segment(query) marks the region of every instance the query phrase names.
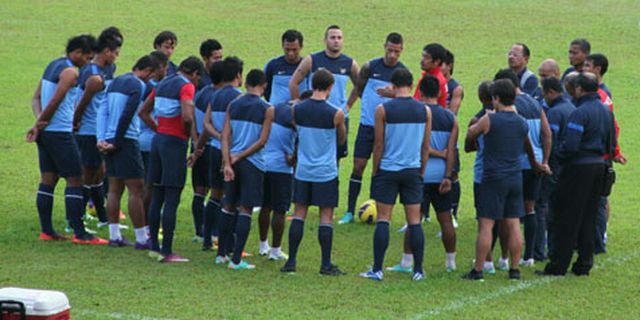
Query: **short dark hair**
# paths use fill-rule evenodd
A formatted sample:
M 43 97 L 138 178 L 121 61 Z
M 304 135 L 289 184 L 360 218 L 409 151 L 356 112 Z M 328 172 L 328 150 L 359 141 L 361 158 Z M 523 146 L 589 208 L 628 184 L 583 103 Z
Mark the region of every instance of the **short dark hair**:
M 325 34 L 324 38 L 326 39 L 330 30 L 341 30 L 341 28 L 337 25 L 333 24 L 335 25 L 331 25 L 325 30 Z
M 423 51 L 427 52 L 431 57 L 433 61 L 439 60 L 441 64 L 445 60 L 446 50 L 441 44 L 437 43 L 430 43 L 423 48 Z
M 308 99 L 313 95 L 313 91 L 311 90 L 307 90 L 303 92 L 299 95 L 299 100 L 304 100 Z
M 514 87 L 518 87 L 519 86 L 519 82 L 518 77 L 514 71 L 508 68 L 504 69 L 502 69 L 497 72 L 494 76 L 494 81 L 502 79 L 505 79 L 510 80 Z
M 160 67 L 159 61 L 151 57 L 151 55 L 146 55 L 141 57 L 140 57 L 134 65 L 132 69 L 133 70 L 143 70 L 147 68 L 151 68 L 152 71 L 158 70 Z
M 396 32 L 392 32 L 387 35 L 385 43 L 399 44 L 402 45 L 403 43 L 403 38 L 401 34 Z
M 591 46 L 588 40 L 583 38 L 576 38 L 578 39 L 574 39 L 570 44 L 570 46 L 572 46 L 577 45 L 580 49 L 583 52 L 588 55 L 589 53 L 590 55 Z
M 325 91 L 332 85 L 334 84 L 334 77 L 332 73 L 325 69 L 321 68 L 316 71 L 313 75 L 312 80 L 312 86 L 314 90 Z
M 216 85 L 222 82 L 223 81 L 224 69 L 224 62 L 222 61 L 216 61 L 210 66 L 209 71 L 209 76 L 213 84 Z
M 222 45 L 221 44 L 218 40 L 214 39 L 207 39 L 201 43 L 199 51 L 201 56 L 205 58 L 207 58 L 211 57 L 213 51 L 221 50 L 222 49 Z
M 560 93 L 564 92 L 561 81 L 558 78 L 554 77 L 549 77 L 542 79 L 541 83 L 543 92 L 546 93 L 552 90 L 556 92 Z
M 159 66 L 166 66 L 169 60 L 167 56 L 163 53 L 159 51 L 152 51 L 149 55 L 158 65 Z
M 393 71 L 391 77 L 390 82 L 396 87 L 408 87 L 412 86 L 413 82 L 413 77 L 410 71 L 404 68 L 397 68 L 397 69 Z
M 243 61 L 237 57 L 233 56 L 232 57 L 228 57 L 223 60 L 223 68 L 222 81 L 227 82 L 233 81 L 237 76 L 238 74 L 242 74 L 243 70 Z
M 67 43 L 66 50 L 67 54 L 79 49 L 84 53 L 88 53 L 95 52 L 97 47 L 97 42 L 94 36 L 87 34 L 81 35 L 70 38 Z
M 607 57 L 603 54 L 599 53 L 594 53 L 596 54 L 591 54 L 587 56 L 586 60 L 592 61 L 593 66 L 596 67 L 600 67 L 601 70 L 600 73 L 601 76 L 604 76 L 608 69 L 608 61 Z
M 440 93 L 440 85 L 438 79 L 431 75 L 427 75 L 420 81 L 419 89 L 422 95 L 427 98 L 438 98 Z
M 592 93 L 597 92 L 598 88 L 599 88 L 597 79 L 594 75 L 588 76 L 585 72 L 581 72 L 575 79 L 575 88 L 579 87 L 583 90 L 589 93 Z
M 450 50 L 446 49 L 445 52 L 445 57 L 443 61 L 444 64 L 450 65 L 450 75 L 453 75 L 454 69 L 454 65 L 455 59 L 454 55 Z
M 171 31 L 166 30 L 168 31 L 164 31 L 160 32 L 155 38 L 153 44 L 155 49 L 160 46 L 166 41 L 170 41 L 174 43 L 174 45 L 177 45 L 177 38 L 176 34 Z
M 292 43 L 293 42 L 298 41 L 301 47 L 303 46 L 304 37 L 300 31 L 293 29 L 289 29 L 284 32 L 281 37 L 281 41 L 284 45 L 284 41 Z
M 478 87 L 478 96 L 481 101 L 485 102 L 490 102 L 492 99 L 491 91 L 492 81 L 485 80 L 480 83 Z
M 528 46 L 526 44 L 522 43 L 515 43 L 515 45 L 517 45 L 522 46 L 523 50 L 523 56 L 529 58 L 530 56 L 530 50 Z
M 201 60 L 198 58 L 194 56 L 189 56 L 189 57 L 183 60 L 180 64 L 178 68 L 178 70 L 187 74 L 192 74 L 196 72 L 200 75 L 204 75 L 204 66 Z
M 509 79 L 499 79 L 495 80 L 491 86 L 491 94 L 492 98 L 499 98 L 501 103 L 506 106 L 514 104 L 516 93 L 516 88 L 513 84 Z
M 266 83 L 267 79 L 266 80 L 266 75 L 263 70 L 257 69 L 252 69 L 247 73 L 245 82 L 246 86 L 250 87 L 254 87 L 259 86 L 265 83 Z
M 119 30 L 115 27 L 110 27 L 102 31 L 102 32 L 98 38 L 97 43 L 97 47 L 96 52 L 102 52 L 105 48 L 112 51 L 122 46 L 123 42 L 122 36 Z

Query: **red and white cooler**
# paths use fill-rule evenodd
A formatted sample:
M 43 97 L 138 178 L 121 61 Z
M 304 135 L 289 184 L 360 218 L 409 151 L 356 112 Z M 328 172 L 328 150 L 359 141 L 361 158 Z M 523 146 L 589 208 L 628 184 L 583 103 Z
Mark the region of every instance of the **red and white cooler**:
M 65 294 L 59 291 L 40 290 L 17 288 L 2 288 L 0 291 L 0 320 L 66 320 L 70 319 L 70 307 L 68 299 Z

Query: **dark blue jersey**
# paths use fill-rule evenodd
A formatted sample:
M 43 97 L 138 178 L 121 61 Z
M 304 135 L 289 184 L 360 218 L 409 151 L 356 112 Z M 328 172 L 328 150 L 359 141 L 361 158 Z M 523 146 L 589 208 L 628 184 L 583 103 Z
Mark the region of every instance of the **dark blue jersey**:
M 271 106 L 257 95 L 247 93 L 232 101 L 229 105 L 228 109 L 230 120 L 231 137 L 230 142 L 230 154 L 237 154 L 242 152 L 250 147 L 259 140 L 265 119 L 266 111 Z M 264 172 L 266 167 L 262 148 L 249 156 L 247 158 L 255 167 Z
M 489 131 L 484 137 L 483 164 L 483 171 L 482 182 L 493 181 L 503 179 L 512 175 L 521 174 L 521 157 L 524 152 L 524 144 L 528 134 L 529 129 L 527 123 L 523 117 L 514 112 L 499 111 L 489 115 L 490 127 Z
M 442 106 L 436 104 L 434 105 L 429 105 L 432 113 L 431 123 L 430 148 L 439 151 L 443 151 L 448 148 L 449 139 L 453 130 L 455 119 L 455 115 L 449 110 L 443 108 Z M 424 183 L 440 183 L 445 178 L 446 172 L 446 159 L 430 156 L 428 160 L 423 180 Z
M 78 81 L 78 92 L 77 99 L 79 101 L 84 93 L 86 83 L 89 78 L 93 76 L 99 76 L 103 82 L 103 86 L 101 90 L 95 93 L 85 110 L 83 114 L 77 134 L 82 135 L 88 135 L 95 136 L 97 130 L 96 125 L 96 121 L 99 109 L 107 105 L 106 95 L 107 89 L 113 80 L 115 66 L 112 65 L 101 67 L 94 63 L 90 63 L 81 68 L 80 71 Z
M 331 72 L 334 76 L 334 85 L 327 101 L 336 107 L 342 109 L 347 118 L 348 114 L 346 107 L 348 99 L 347 85 L 351 76 L 351 70 L 353 62 L 353 59 L 343 53 L 339 57 L 333 58 L 328 56 L 325 51 L 321 51 L 311 54 L 312 62 L 311 72 L 308 78 L 309 83 L 308 87 L 312 88 L 311 81 L 314 73 L 319 69 L 323 68 Z
M 382 57 L 369 61 L 368 65 L 369 69 L 369 74 L 362 92 L 361 103 L 361 112 L 360 123 L 363 125 L 374 126 L 374 122 L 375 108 L 379 105 L 389 101 L 389 98 L 381 97 L 376 90 L 383 87 L 390 85 L 391 75 L 397 68 L 406 68 L 400 61 L 393 67 L 386 66 L 384 63 L 384 59 Z
M 380 169 L 388 171 L 400 171 L 405 169 L 421 167 L 421 150 L 424 139 L 424 134 L 426 123 L 427 110 L 424 104 L 415 100 L 411 97 L 401 97 L 392 99 L 382 105 L 385 112 L 384 135 L 384 148 L 380 163 Z
M 559 167 L 559 159 L 558 155 L 559 149 L 559 138 L 563 136 L 566 129 L 569 117 L 572 112 L 576 110 L 575 106 L 567 99 L 561 96 L 550 103 L 550 107 L 547 113 L 550 128 L 552 132 L 552 150 L 549 162 L 552 172 Z
M 290 63 L 286 61 L 284 55 L 271 59 L 265 66 L 264 71 L 267 77 L 267 83 L 268 85 L 264 95 L 267 100 L 274 105 L 290 101 L 291 97 L 289 89 L 289 82 L 291 79 L 293 74 L 300 63 L 300 60 L 296 63 Z M 302 81 L 298 87 L 299 93 L 308 90 L 308 84 L 306 81 Z
M 524 92 L 530 95 L 533 95 L 535 91 L 538 87 L 538 79 L 536 75 L 532 71 L 527 68 L 526 67 L 523 71 L 518 74 L 519 84 L 520 89 Z
M 309 99 L 294 105 L 294 112 L 295 124 L 299 139 L 297 155 L 297 161 L 295 173 L 295 178 L 302 181 L 313 182 L 326 182 L 335 179 L 338 175 L 338 171 L 336 158 L 337 148 L 337 133 L 334 121 L 335 115 L 338 109 L 324 100 L 319 100 Z

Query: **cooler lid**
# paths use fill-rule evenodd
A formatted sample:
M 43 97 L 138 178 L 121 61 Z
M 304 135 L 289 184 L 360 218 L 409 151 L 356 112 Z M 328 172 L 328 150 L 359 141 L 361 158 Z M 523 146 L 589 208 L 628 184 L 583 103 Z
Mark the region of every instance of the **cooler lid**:
M 23 302 L 27 311 L 27 315 L 53 315 L 70 308 L 68 299 L 64 293 L 59 291 L 42 290 L 7 287 L 0 289 L 0 300 L 13 300 Z

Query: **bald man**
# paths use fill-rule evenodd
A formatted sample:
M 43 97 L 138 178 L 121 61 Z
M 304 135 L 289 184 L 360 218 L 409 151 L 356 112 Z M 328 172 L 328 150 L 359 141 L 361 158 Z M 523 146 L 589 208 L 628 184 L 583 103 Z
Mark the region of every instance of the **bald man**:
M 550 77 L 554 77 L 560 79 L 560 69 L 558 63 L 553 59 L 545 59 L 540 65 L 538 69 L 538 75 L 541 83 L 543 79 Z M 538 86 L 532 95 L 543 107 L 546 112 L 548 110 L 548 106 L 546 102 L 543 97 L 542 86 Z

